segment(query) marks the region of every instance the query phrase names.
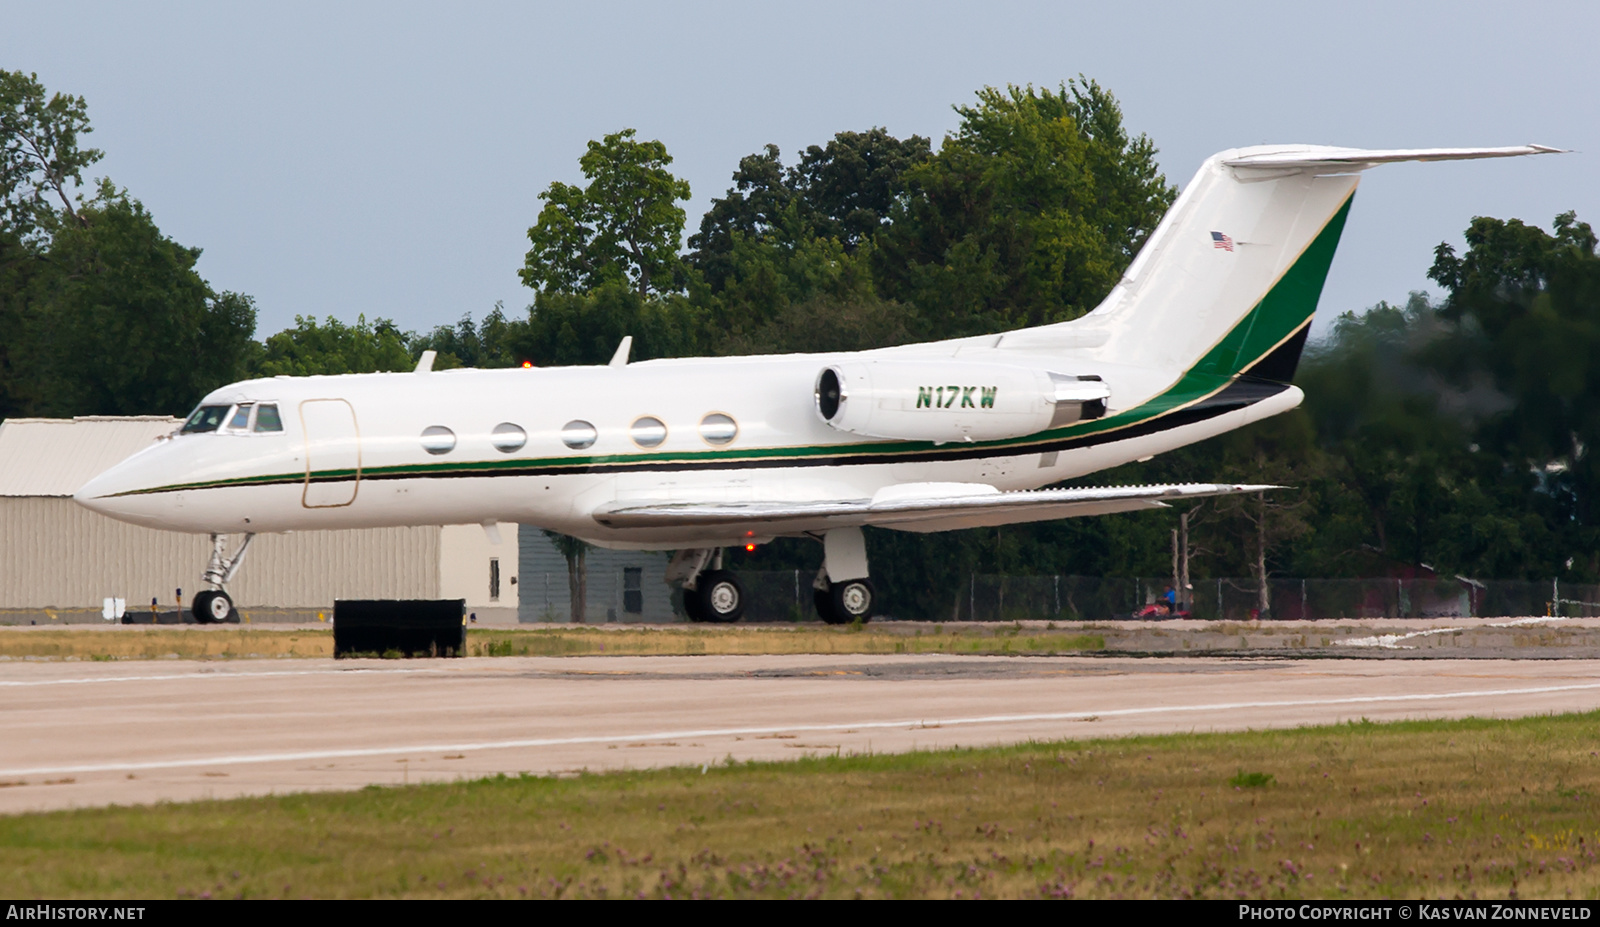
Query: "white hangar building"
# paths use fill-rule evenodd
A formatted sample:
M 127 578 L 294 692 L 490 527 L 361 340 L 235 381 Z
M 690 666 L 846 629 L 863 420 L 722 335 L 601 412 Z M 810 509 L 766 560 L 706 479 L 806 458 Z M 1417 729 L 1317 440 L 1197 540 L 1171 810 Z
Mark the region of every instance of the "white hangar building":
M 125 598 L 129 610 L 148 610 L 153 598 L 163 611 L 174 610 L 180 588 L 185 608 L 205 585 L 199 580 L 211 550 L 208 537 L 152 530 L 112 520 L 77 505 L 71 497 L 85 482 L 181 424 L 179 419 L 157 416 L 111 417 L 88 416 L 71 419 L 10 419 L 0 423 L 0 623 L 25 624 L 52 621 L 100 621 L 104 598 Z M 340 598 L 462 598 L 481 624 L 517 622 L 519 558 L 518 526 L 501 525 L 501 544 L 491 544 L 483 528 L 471 525 L 264 534 L 257 537 L 229 590 L 242 614 L 257 620 L 313 620 Z

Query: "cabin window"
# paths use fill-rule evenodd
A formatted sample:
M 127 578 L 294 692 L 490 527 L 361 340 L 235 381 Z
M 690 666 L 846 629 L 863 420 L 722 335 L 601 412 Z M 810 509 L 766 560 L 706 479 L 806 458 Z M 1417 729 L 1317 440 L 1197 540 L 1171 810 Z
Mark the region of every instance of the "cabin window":
M 505 453 L 510 453 L 521 449 L 527 441 L 527 435 L 524 429 L 514 423 L 502 423 L 495 426 L 491 434 L 491 443 L 498 450 Z
M 730 444 L 738 435 L 738 425 L 733 418 L 723 413 L 710 413 L 701 420 L 699 431 L 700 435 L 705 442 L 714 446 L 724 446 Z
M 228 429 L 243 432 L 248 432 L 253 403 L 244 403 L 237 406 L 235 411 L 228 424 Z
M 581 420 L 574 420 L 563 427 L 561 434 L 562 441 L 569 447 L 576 450 L 588 448 L 597 441 L 597 430 L 591 423 Z
M 254 433 L 278 433 L 283 431 L 283 428 L 277 405 L 268 403 L 260 405 L 257 410 L 254 428 Z
M 421 438 L 422 447 L 430 454 L 441 455 L 450 452 L 456 446 L 456 436 L 452 430 L 443 426 L 429 426 L 422 431 Z
M 667 428 L 663 422 L 656 418 L 648 416 L 643 416 L 634 421 L 630 429 L 630 436 L 637 445 L 643 448 L 653 448 L 662 444 L 667 436 Z
M 186 421 L 180 432 L 184 434 L 214 432 L 226 421 L 231 405 L 202 405 L 196 409 Z

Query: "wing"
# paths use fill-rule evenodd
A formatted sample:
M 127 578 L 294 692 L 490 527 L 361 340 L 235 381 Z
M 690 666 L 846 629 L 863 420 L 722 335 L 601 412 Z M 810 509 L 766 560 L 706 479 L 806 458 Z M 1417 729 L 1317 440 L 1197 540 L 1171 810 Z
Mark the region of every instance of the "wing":
M 711 528 L 749 529 L 760 525 L 762 534 L 785 534 L 869 525 L 916 532 L 929 532 L 1002 525 L 1166 507 L 1170 501 L 1273 490 L 1276 486 L 1215 483 L 1057 489 L 1003 492 L 987 485 L 922 483 L 889 487 L 869 499 L 809 501 L 649 502 L 615 503 L 597 510 L 592 516 L 600 524 L 614 529 Z

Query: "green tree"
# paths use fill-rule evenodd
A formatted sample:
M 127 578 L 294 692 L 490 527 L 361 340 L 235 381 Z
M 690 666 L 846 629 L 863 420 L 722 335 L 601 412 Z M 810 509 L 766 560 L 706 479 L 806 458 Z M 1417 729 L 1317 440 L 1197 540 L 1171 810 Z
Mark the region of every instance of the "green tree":
M 244 375 L 251 348 L 256 314 L 251 299 L 238 293 L 215 293 L 194 269 L 201 250 L 185 247 L 164 236 L 142 204 L 103 180 L 97 198 L 77 208 L 74 221 L 61 224 L 50 239 L 47 270 L 33 281 L 34 329 L 29 340 L 34 352 L 26 368 L 37 389 L 35 410 L 45 414 L 82 414 L 185 413 L 204 392 Z
M 637 142 L 634 129 L 626 129 L 589 144 L 579 163 L 589 183 L 585 188 L 555 182 L 540 197 L 546 204 L 528 235 L 531 244 L 520 276 L 526 285 L 542 292 L 581 293 L 608 283 L 626 282 L 642 296 L 673 290 L 681 284 L 679 250 L 686 216 L 677 202 L 691 197 L 689 184 L 666 170 L 672 161 L 661 141 Z
M 34 74 L 0 70 L 0 236 L 41 243 L 62 217 L 76 219 L 74 195 L 83 182 L 82 172 L 104 155 L 100 150 L 79 147 L 78 138 L 91 132 L 84 98 L 59 94 L 48 96 Z
M 432 369 L 441 370 L 459 367 L 482 368 L 500 368 L 517 366 L 525 359 L 518 354 L 517 343 L 526 339 L 527 322 L 506 319 L 502 303 L 498 303 L 480 323 L 474 323 L 470 313 L 464 315 L 454 326 L 440 325 L 425 335 L 410 338 L 409 347 L 413 358 L 419 358 L 423 351 L 434 350 L 437 355 Z
M 776 145 L 742 159 L 727 195 L 714 201 L 690 244 L 689 260 L 705 287 L 692 292 L 713 323 L 705 352 L 721 354 L 778 353 L 861 349 L 909 341 L 914 327 L 909 308 L 878 297 L 872 274 L 873 239 L 884 227 L 894 202 L 904 193 L 904 174 L 929 157 L 927 140 L 917 136 L 901 141 L 878 127 L 865 132 L 840 132 L 824 145 L 805 148 L 797 165 L 785 168 Z
M 91 131 L 83 98 L 47 93 L 35 75 L 0 69 L 0 418 L 41 408 L 43 384 L 29 379 L 23 370 L 39 357 L 32 336 L 40 326 L 33 323 L 30 300 L 36 293 L 38 277 L 48 270 L 46 255 L 52 233 L 65 221 L 77 220 L 74 197 L 82 182 L 82 172 L 103 156 L 99 150 L 79 147 L 79 137 Z
M 575 537 L 546 529 L 543 533 L 563 556 L 567 563 L 569 583 L 569 619 L 575 623 L 583 623 L 586 617 L 587 587 L 586 555 L 591 545 Z
M 956 107 L 963 120 L 933 158 L 911 169 L 905 177 L 909 192 L 892 210 L 889 228 L 879 239 L 876 266 L 880 294 L 917 305 L 925 329 L 949 336 L 996 331 L 1076 318 L 1102 300 L 1177 195 L 1156 167 L 1154 146 L 1146 136 L 1129 137 L 1117 101 L 1096 83 L 1079 78 L 1054 91 L 1015 87 L 980 90 L 977 105 Z
M 312 317 L 296 316 L 296 326 L 277 333 L 266 339 L 263 350 L 255 365 L 257 376 L 302 376 L 411 370 L 414 363 L 406 334 L 397 328 L 392 321 L 380 318 L 370 323 L 361 314 L 354 325 L 347 325 L 330 316 L 322 324 Z
M 538 293 L 527 322 L 508 332 L 506 344 L 512 354 L 537 366 L 591 365 L 608 363 L 624 336 L 633 336 L 632 360 L 679 356 L 696 353 L 702 326 L 699 313 L 687 300 L 677 294 L 654 298 L 646 297 L 622 284 L 612 283 L 581 294 Z
M 1600 262 L 1595 231 L 1570 212 L 1556 217 L 1551 234 L 1517 220 L 1475 218 L 1465 233 L 1469 250 L 1459 257 L 1449 244 L 1440 244 L 1430 276 L 1450 291 L 1438 314 L 1451 324 L 1450 334 L 1431 349 L 1427 358 L 1458 390 L 1503 396 L 1500 408 L 1483 417 L 1474 434 L 1474 441 L 1502 464 L 1505 482 L 1527 486 L 1522 504 L 1542 515 L 1558 536 L 1545 550 L 1544 576 L 1561 570 L 1569 556 L 1588 578 L 1600 575 L 1600 457 L 1591 451 L 1600 441 L 1600 330 Z

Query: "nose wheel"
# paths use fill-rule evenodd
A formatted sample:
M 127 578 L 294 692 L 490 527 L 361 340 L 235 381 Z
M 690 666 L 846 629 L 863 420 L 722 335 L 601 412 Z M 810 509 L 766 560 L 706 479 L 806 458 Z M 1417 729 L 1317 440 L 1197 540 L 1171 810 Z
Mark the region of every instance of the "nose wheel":
M 235 615 L 233 604 L 226 592 L 219 590 L 208 590 L 197 593 L 192 604 L 192 613 L 198 623 L 221 623 L 230 621 Z
M 226 535 L 211 534 L 212 550 L 210 558 L 202 579 L 214 588 L 197 593 L 192 604 L 192 613 L 196 621 L 201 624 L 237 621 L 237 614 L 230 596 L 225 592 L 225 586 L 236 575 L 255 536 L 251 533 L 244 535 L 243 540 L 231 557 L 225 555 Z

